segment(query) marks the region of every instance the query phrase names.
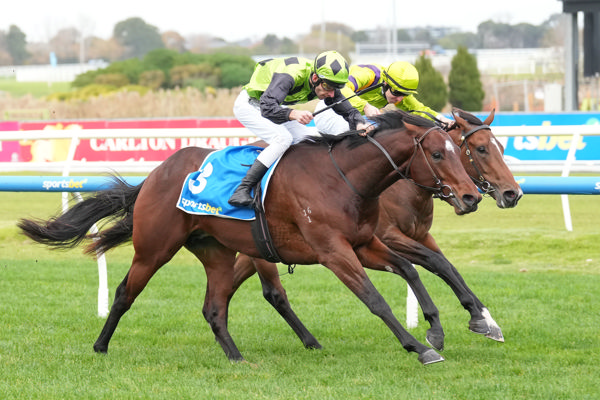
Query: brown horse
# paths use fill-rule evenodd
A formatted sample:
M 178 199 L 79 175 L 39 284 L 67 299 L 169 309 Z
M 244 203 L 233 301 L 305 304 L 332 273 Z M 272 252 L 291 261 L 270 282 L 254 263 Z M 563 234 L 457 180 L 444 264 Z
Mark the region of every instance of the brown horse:
M 442 278 L 452 289 L 465 309 L 470 312 L 469 330 L 498 341 L 504 341 L 501 329 L 493 319 L 488 310 L 467 285 L 457 270 L 446 258 L 430 233 L 433 216 L 433 199 L 431 190 L 412 183 L 408 180 L 399 180 L 383 192 L 380 198 L 380 212 L 379 223 L 376 230 L 376 236 L 391 249 L 411 262 L 420 265 Z M 460 146 L 462 165 L 484 193 L 491 195 L 496 201 L 498 207 L 504 208 L 514 207 L 523 194 L 503 159 L 503 147 L 496 139 L 489 126 L 495 117 L 493 111 L 484 122 L 469 113 L 456 109 L 453 112 L 455 122 L 448 132 L 456 144 Z M 405 271 L 392 266 L 383 267 L 377 266 L 380 270 L 394 273 L 406 277 L 421 306 L 425 318 L 431 326 L 427 333 L 427 341 L 435 348 L 439 350 L 443 349 L 444 336 L 437 309 L 415 274 L 409 274 Z M 269 269 L 271 279 L 278 280 L 276 265 L 263 260 L 254 260 L 244 255 L 239 255 L 235 265 L 235 290 L 254 273 L 259 262 L 264 276 Z M 280 302 L 273 304 L 283 308 L 280 313 L 292 313 L 285 293 L 279 293 Z M 265 293 L 265 297 L 271 298 L 275 295 Z M 273 288 L 278 286 L 272 283 Z
M 456 212 L 460 214 L 475 211 L 481 195 L 460 164 L 459 150 L 446 133 L 427 120 L 397 111 L 380 117 L 391 129 L 378 129 L 370 136 L 364 137 L 352 132 L 338 137 L 326 136 L 292 146 L 281 160 L 271 179 L 265 201 L 269 229 L 280 258 L 287 264 L 322 264 L 331 270 L 371 311 L 385 322 L 408 352 L 417 352 L 419 361 L 425 364 L 444 361 L 437 352 L 418 341 L 404 329 L 364 271 L 363 266 L 379 269 L 387 265 L 403 270 L 413 266 L 382 243 L 374 234 L 379 214 L 379 195 L 400 178 L 409 176 L 419 184 L 437 187 L 438 194 L 451 196 Z M 153 171 L 143 183 L 134 188 L 119 182 L 114 188 L 99 192 L 76 205 L 64 214 L 46 221 L 21 220 L 18 225 L 26 235 L 35 241 L 55 247 L 73 247 L 83 240 L 92 224 L 106 217 L 116 218 L 116 223 L 95 236 L 87 251 L 104 251 L 132 239 L 135 252 L 130 269 L 118 288 L 107 320 L 94 346 L 95 351 L 105 353 L 119 321 L 156 272 L 184 246 L 202 262 L 208 277 L 203 314 L 229 360 L 244 360 L 227 329 L 228 306 L 233 290 L 234 262 L 238 251 L 253 257 L 261 257 L 251 234 L 250 222 L 225 218 L 187 214 L 176 207 L 180 191 L 188 173 L 198 170 L 204 159 L 213 150 L 201 148 L 185 148 L 174 154 Z M 306 348 L 319 348 L 320 344 L 302 325 L 294 327 Z

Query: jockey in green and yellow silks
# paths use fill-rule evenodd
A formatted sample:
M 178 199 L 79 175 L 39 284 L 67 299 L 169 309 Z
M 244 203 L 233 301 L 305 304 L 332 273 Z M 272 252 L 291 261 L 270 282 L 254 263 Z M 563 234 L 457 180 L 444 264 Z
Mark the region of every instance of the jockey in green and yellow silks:
M 280 58 L 267 60 L 257 63 L 249 83 L 243 89 L 234 104 L 234 114 L 239 121 L 254 134 L 269 144 L 262 151 L 230 198 L 229 203 L 238 207 L 249 207 L 252 203 L 251 190 L 262 177 L 267 170 L 292 144 L 300 141 L 310 135 L 318 135 L 317 128 L 305 126 L 314 119 L 311 111 L 286 107 L 293 104 L 304 103 L 317 98 L 334 102 L 341 101 L 331 109 L 333 114 L 340 117 L 351 129 L 364 129 L 368 127 L 360 112 L 344 99 L 341 89 L 347 84 L 349 71 L 345 58 L 335 51 L 327 51 L 319 54 L 314 60 L 297 57 Z
M 353 97 L 348 100 L 350 104 L 368 118 L 382 113 L 382 109 L 389 104 L 393 104 L 398 108 L 404 111 L 420 111 L 418 115 L 429 118 L 429 114 L 445 122 L 452 122 L 439 113 L 426 106 L 415 98 L 419 82 L 418 72 L 412 64 L 402 61 L 398 61 L 391 64 L 386 68 L 378 64 L 354 65 L 350 67 L 349 79 L 346 85 L 341 91 L 346 98 L 353 96 L 356 92 L 371 88 L 371 89 L 358 96 Z M 328 110 L 315 116 L 315 123 L 319 131 L 332 134 L 337 134 L 347 131 L 351 127 Z M 326 103 L 322 101 L 317 104 L 315 111 L 325 107 Z

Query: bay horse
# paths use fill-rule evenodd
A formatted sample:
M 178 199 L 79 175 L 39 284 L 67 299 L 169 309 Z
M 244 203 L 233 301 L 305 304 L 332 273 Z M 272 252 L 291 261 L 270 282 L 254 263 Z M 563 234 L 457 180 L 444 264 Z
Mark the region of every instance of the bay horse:
M 378 120 L 388 123 L 389 129 L 377 129 L 364 137 L 353 132 L 340 136 L 325 136 L 293 145 L 280 161 L 271 179 L 264 203 L 270 232 L 280 257 L 287 264 L 322 264 L 331 270 L 374 314 L 382 319 L 408 352 L 417 352 L 419 361 L 424 365 L 445 360 L 436 351 L 418 341 L 403 327 L 369 279 L 362 266 L 378 269 L 390 264 L 401 271 L 413 266 L 387 247 L 374 235 L 379 215 L 379 195 L 400 178 L 409 177 L 419 184 L 436 187 L 439 194 L 450 198 L 457 214 L 475 211 L 482 196 L 461 166 L 458 148 L 444 131 L 428 120 L 399 111 L 383 115 Z M 105 353 L 120 320 L 155 273 L 183 247 L 193 253 L 203 264 L 207 277 L 207 287 L 202 312 L 228 359 L 235 361 L 244 361 L 227 328 L 228 308 L 234 285 L 234 262 L 238 252 L 254 257 L 261 257 L 252 236 L 250 222 L 246 221 L 185 213 L 176 207 L 181 188 L 188 173 L 197 171 L 212 149 L 190 147 L 179 150 L 154 169 L 140 186 L 132 187 L 117 179 L 115 186 L 96 193 L 76 204 L 65 213 L 47 220 L 20 219 L 18 226 L 26 236 L 37 242 L 56 248 L 74 247 L 87 237 L 93 238 L 86 252 L 104 252 L 131 239 L 134 251 L 131 267 L 122 282 L 118 285 L 109 315 L 94 346 L 96 352 Z M 320 348 L 318 341 L 302 326 L 293 326 L 306 348 Z M 86 235 L 91 226 L 104 218 L 113 218 L 115 223 L 94 235 Z
M 497 341 L 504 341 L 502 331 L 491 315 L 488 309 L 469 288 L 460 274 L 444 255 L 429 231 L 432 225 L 434 200 L 430 188 L 419 186 L 408 180 L 399 180 L 384 191 L 380 197 L 380 207 L 379 222 L 375 234 L 385 245 L 414 264 L 420 265 L 441 278 L 451 287 L 462 305 L 470 314 L 469 329 Z M 456 108 L 452 112 L 455 122 L 447 131 L 453 140 L 461 149 L 461 157 L 462 165 L 482 192 L 494 198 L 498 207 L 503 208 L 515 207 L 523 193 L 503 159 L 504 148 L 492 133 L 489 125 L 493 122 L 494 110 L 490 113 L 483 123 L 477 116 Z M 420 303 L 424 317 L 431 327 L 427 333 L 427 341 L 436 349 L 443 350 L 444 334 L 439 318 L 439 312 L 419 281 L 413 281 L 415 274 L 408 274 L 408 282 Z M 277 266 L 264 260 L 255 260 L 241 253 L 237 258 L 235 266 L 234 288 L 236 291 L 244 281 L 254 274 L 259 263 L 264 276 L 268 275 L 274 281 L 279 279 L 277 275 Z M 278 312 L 293 315 L 285 292 L 275 294 L 265 293 L 267 300 L 276 297 L 282 300 L 270 303 L 281 308 Z M 393 266 L 381 266 L 374 268 L 406 277 L 406 272 Z M 272 281 L 270 287 L 274 289 L 281 287 Z M 295 324 L 300 323 L 296 316 L 292 318 Z

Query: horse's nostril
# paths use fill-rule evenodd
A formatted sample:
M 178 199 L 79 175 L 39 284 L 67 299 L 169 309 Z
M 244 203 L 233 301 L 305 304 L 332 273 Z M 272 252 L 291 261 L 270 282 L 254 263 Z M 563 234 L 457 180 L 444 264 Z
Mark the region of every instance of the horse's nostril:
M 503 193 L 504 200 L 511 201 L 516 198 L 517 195 L 515 191 L 511 190 L 508 190 Z
M 477 198 L 475 196 L 469 195 L 465 194 L 467 195 L 463 195 L 462 199 L 464 204 L 468 206 L 469 207 L 471 207 L 477 204 L 478 202 Z

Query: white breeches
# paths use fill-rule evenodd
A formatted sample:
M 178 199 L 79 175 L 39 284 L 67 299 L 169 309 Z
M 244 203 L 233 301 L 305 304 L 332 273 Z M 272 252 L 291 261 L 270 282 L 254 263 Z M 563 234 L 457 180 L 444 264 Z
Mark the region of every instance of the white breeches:
M 313 117 L 317 129 L 320 132 L 333 135 L 337 135 L 341 133 L 346 132 L 350 129 L 347 121 L 340 115 L 336 113 L 331 109 L 329 109 Z M 326 107 L 324 100 L 320 100 L 315 108 L 315 112 L 325 107 Z
M 262 116 L 258 107 L 249 103 L 250 98 L 246 90 L 242 90 L 235 102 L 233 110 L 236 118 L 255 135 L 269 144 L 259 155 L 257 159 L 266 167 L 270 167 L 292 144 L 297 143 L 304 139 L 305 137 L 318 135 L 318 130 L 314 127 L 308 127 L 295 121 L 291 121 L 281 124 L 276 124 Z

